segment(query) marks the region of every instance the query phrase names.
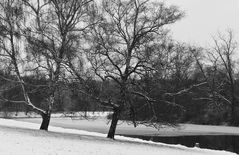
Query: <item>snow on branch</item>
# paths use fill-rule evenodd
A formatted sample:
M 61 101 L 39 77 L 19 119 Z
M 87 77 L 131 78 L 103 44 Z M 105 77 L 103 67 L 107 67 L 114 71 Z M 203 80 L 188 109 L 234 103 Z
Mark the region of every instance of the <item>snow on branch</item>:
M 27 105 L 32 108 L 32 110 L 36 112 L 41 115 L 43 115 L 47 113 L 43 110 L 39 108 L 38 108 L 35 106 L 30 102 L 25 101 L 21 101 L 9 100 L 4 98 L 0 98 L 1 101 L 15 103 L 19 103 L 17 104 L 23 103 Z
M 186 88 L 175 93 L 166 93 L 163 95 L 173 96 L 177 96 L 187 93 L 193 89 L 201 86 L 207 84 L 207 82 L 203 82 L 198 84 L 193 85 L 188 88 Z
M 156 102 L 156 100 L 151 99 L 151 98 L 144 94 L 139 92 L 133 91 L 132 91 L 129 93 L 140 96 L 146 99 L 147 101 L 152 102 Z

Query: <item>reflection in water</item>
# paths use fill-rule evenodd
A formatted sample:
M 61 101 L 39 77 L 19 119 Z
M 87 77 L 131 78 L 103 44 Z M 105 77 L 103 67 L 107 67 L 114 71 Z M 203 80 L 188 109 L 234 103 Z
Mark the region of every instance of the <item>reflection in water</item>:
M 239 153 L 239 136 L 223 135 L 217 135 L 219 136 L 211 135 L 191 136 L 186 136 L 166 137 L 159 137 L 157 136 L 153 137 L 145 136 L 131 135 L 127 135 L 127 136 L 136 138 L 140 138 L 146 140 L 150 140 L 156 142 L 161 142 L 169 144 L 181 144 L 190 147 L 196 147 L 212 149 L 217 150 L 225 150 L 233 152 Z

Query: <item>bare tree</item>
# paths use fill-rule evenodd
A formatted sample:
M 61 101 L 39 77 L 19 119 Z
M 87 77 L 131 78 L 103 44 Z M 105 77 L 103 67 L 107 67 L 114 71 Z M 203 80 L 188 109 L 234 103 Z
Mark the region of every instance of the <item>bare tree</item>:
M 133 89 L 134 81 L 144 74 L 145 71 L 152 69 L 152 65 L 150 63 L 150 59 L 152 55 L 150 48 L 153 43 L 161 41 L 161 38 L 164 38 L 167 32 L 163 27 L 166 25 L 171 24 L 182 18 L 183 14 L 176 6 L 167 7 L 164 3 L 150 3 L 149 1 L 133 0 L 122 1 L 120 0 L 104 0 L 101 5 L 98 5 L 98 10 L 94 11 L 92 17 L 91 22 L 96 23 L 88 36 L 88 47 L 87 55 L 91 68 L 98 77 L 100 79 L 104 81 L 108 80 L 113 81 L 117 86 L 118 95 L 116 99 L 109 96 L 105 99 L 109 101 L 95 97 L 101 104 L 113 108 L 113 114 L 110 128 L 107 137 L 113 139 L 115 134 L 117 123 L 122 115 L 131 110 L 132 114 L 134 110 L 133 102 L 132 104 L 130 97 L 135 96 L 142 97 L 150 106 L 154 101 L 143 91 L 136 91 Z
M 25 5 L 29 8 L 30 11 L 29 14 L 33 15 L 32 25 L 28 25 L 25 33 L 28 43 L 27 49 L 30 60 L 32 62 L 35 64 L 33 69 L 46 75 L 48 82 L 48 89 L 49 87 L 48 96 L 49 96 L 48 101 L 47 114 L 45 117 L 47 118 L 45 122 L 41 128 L 47 129 L 49 122 L 52 108 L 55 103 L 55 94 L 58 87 L 59 82 L 63 80 L 66 75 L 67 66 L 64 65 L 65 60 L 74 57 L 80 43 L 80 39 L 83 32 L 87 27 L 85 24 L 87 19 L 87 14 L 91 0 L 71 0 L 67 1 L 55 0 L 51 0 L 43 2 L 38 0 L 36 4 L 26 0 L 23 0 Z
M 203 68 L 202 62 L 197 55 L 198 50 L 192 50 L 196 59 L 198 65 L 204 78 L 205 82 L 207 82 L 208 90 L 206 90 L 208 93 L 207 97 L 202 97 L 201 99 L 216 103 L 217 101 L 221 100 L 220 102 L 224 103 L 230 106 L 230 125 L 236 125 L 236 114 L 237 104 L 236 87 L 235 82 L 236 78 L 235 59 L 233 58 L 236 51 L 237 46 L 237 42 L 235 41 L 233 31 L 229 30 L 224 34 L 218 33 L 218 36 L 213 38 L 214 43 L 213 47 L 206 50 L 207 56 L 208 61 L 209 59 L 208 65 L 210 65 L 208 72 L 204 66 Z M 229 86 L 229 90 L 227 87 L 225 86 Z
M 21 0 L 23 1 L 13 0 L 5 0 L 0 3 L 1 11 L 1 57 L 8 63 L 10 68 L 12 68 L 17 79 L 11 79 L 9 80 L 20 84 L 24 98 L 24 101 L 13 101 L 3 98 L 3 100 L 18 103 L 24 103 L 30 107 L 36 112 L 42 116 L 43 120 L 40 129 L 48 130 L 52 109 L 55 102 L 55 93 L 58 87 L 58 83 L 63 79 L 63 76 L 67 76 L 65 73 L 66 67 L 63 62 L 73 56 L 79 46 L 81 34 L 87 26 L 84 24 L 87 17 L 87 13 L 91 0 L 80 0 L 60 1 L 56 0 L 42 1 L 39 0 L 35 1 Z M 48 82 L 44 86 L 48 97 L 45 100 L 46 104 L 45 108 L 38 108 L 31 100 L 29 96 L 29 91 L 27 87 L 28 84 L 22 79 L 24 75 L 38 74 L 44 75 Z
M 22 40 L 21 29 L 22 24 L 24 24 L 24 19 L 25 21 L 23 10 L 23 5 L 21 1 L 11 0 L 5 0 L 0 2 L 1 12 L 1 18 L 0 16 L 1 23 L 1 34 L 0 38 L 1 54 L 0 56 L 7 62 L 11 73 L 14 74 L 15 78 L 11 79 L 7 79 L 2 76 L 3 79 L 20 85 L 24 99 L 23 101 L 15 101 L 9 100 L 5 98 L 2 98 L 3 101 L 9 102 L 20 103 L 24 103 L 28 106 L 32 108 L 32 109 L 43 117 L 48 114 L 47 113 L 46 111 L 35 106 L 32 102 L 29 96 L 27 88 L 26 89 L 27 85 L 23 80 L 24 72 L 24 66 L 22 62 L 24 56 Z
M 235 81 L 236 77 L 235 76 L 236 72 L 235 67 L 235 59 L 233 59 L 234 56 L 236 51 L 237 45 L 237 43 L 234 38 L 234 34 L 233 34 L 232 30 L 228 30 L 224 35 L 220 33 L 219 33 L 217 37 L 213 38 L 214 42 L 214 47 L 210 50 L 212 56 L 213 54 L 214 59 L 217 59 L 217 66 L 222 66 L 225 71 L 226 81 L 225 81 L 228 85 L 229 83 L 229 98 L 225 97 L 229 103 L 231 107 L 230 117 L 230 121 L 231 125 L 236 125 L 236 110 L 238 107 L 237 102 L 238 102 L 236 94 L 236 88 Z

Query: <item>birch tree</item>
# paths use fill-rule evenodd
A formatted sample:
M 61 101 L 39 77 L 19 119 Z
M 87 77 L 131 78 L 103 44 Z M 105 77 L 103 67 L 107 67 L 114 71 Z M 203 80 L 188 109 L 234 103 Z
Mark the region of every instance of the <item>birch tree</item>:
M 24 103 L 30 107 L 36 112 L 42 116 L 43 120 L 40 129 L 48 130 L 52 109 L 55 103 L 55 93 L 58 88 L 58 85 L 65 75 L 66 67 L 63 62 L 70 57 L 74 57 L 74 54 L 77 50 L 83 30 L 88 26 L 84 24 L 87 17 L 86 16 L 89 6 L 92 0 L 72 0 L 68 1 L 52 0 L 41 1 L 39 0 L 34 1 L 24 0 L 20 1 L 16 0 L 5 0 L 0 2 L 1 12 L 1 57 L 8 62 L 10 68 L 12 68 L 16 79 L 11 79 L 12 81 L 21 84 L 22 93 L 24 97 L 24 101 L 9 101 L 11 102 Z M 29 91 L 27 87 L 27 83 L 23 80 L 23 76 L 29 74 L 39 74 L 44 75 L 47 82 L 43 87 L 46 89 L 47 98 L 45 100 L 46 106 L 43 108 L 36 107 L 29 95 Z M 2 98 L 7 102 L 10 100 Z
M 35 65 L 33 69 L 46 75 L 48 82 L 48 89 L 49 87 L 48 95 L 47 120 L 45 123 L 46 130 L 48 126 L 53 105 L 55 104 L 55 94 L 57 89 L 59 89 L 59 82 L 63 80 L 63 76 L 65 76 L 67 68 L 64 64 L 65 59 L 74 56 L 80 43 L 80 40 L 83 30 L 88 26 L 84 24 L 87 19 L 87 13 L 89 5 L 92 0 L 69 0 L 65 1 L 59 0 L 39 1 L 39 0 L 35 3 L 30 1 L 24 0 L 24 4 L 30 9 L 29 14 L 33 15 L 32 25 L 28 26 L 25 32 L 28 44 L 27 49 L 28 55 L 32 63 L 33 61 Z
M 1 55 L 0 55 L 5 61 L 8 65 L 9 70 L 10 68 L 10 73 L 14 75 L 15 76 L 11 79 L 7 79 L 2 76 L 0 77 L 6 80 L 12 82 L 20 86 L 24 100 L 20 101 L 14 101 L 4 98 L 1 99 L 6 102 L 23 103 L 30 107 L 31 109 L 42 116 L 43 120 L 42 124 L 40 128 L 44 130 L 43 126 L 45 119 L 44 119 L 46 114 L 47 116 L 47 111 L 44 110 L 35 106 L 31 99 L 30 99 L 27 87 L 28 84 L 23 80 L 23 76 L 25 75 L 24 70 L 24 66 L 23 59 L 24 55 L 22 37 L 23 37 L 21 31 L 24 24 L 25 17 L 24 16 L 23 4 L 21 1 L 11 0 L 5 0 L 0 2 L 1 12 L 1 18 L 0 16 L 1 23 L 1 34 L 0 38 L 1 42 L 0 44 L 1 48 Z

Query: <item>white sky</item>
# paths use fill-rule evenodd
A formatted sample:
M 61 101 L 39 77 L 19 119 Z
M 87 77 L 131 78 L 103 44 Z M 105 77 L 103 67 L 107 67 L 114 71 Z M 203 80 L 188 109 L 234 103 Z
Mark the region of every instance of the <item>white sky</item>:
M 211 41 L 212 36 L 217 34 L 218 31 L 225 32 L 228 28 L 232 29 L 235 33 L 236 39 L 239 43 L 239 0 L 164 0 L 167 4 L 171 4 L 179 6 L 181 10 L 185 10 L 186 16 L 180 21 L 179 21 L 172 26 L 172 31 L 174 39 L 194 44 L 203 46 L 208 45 Z

